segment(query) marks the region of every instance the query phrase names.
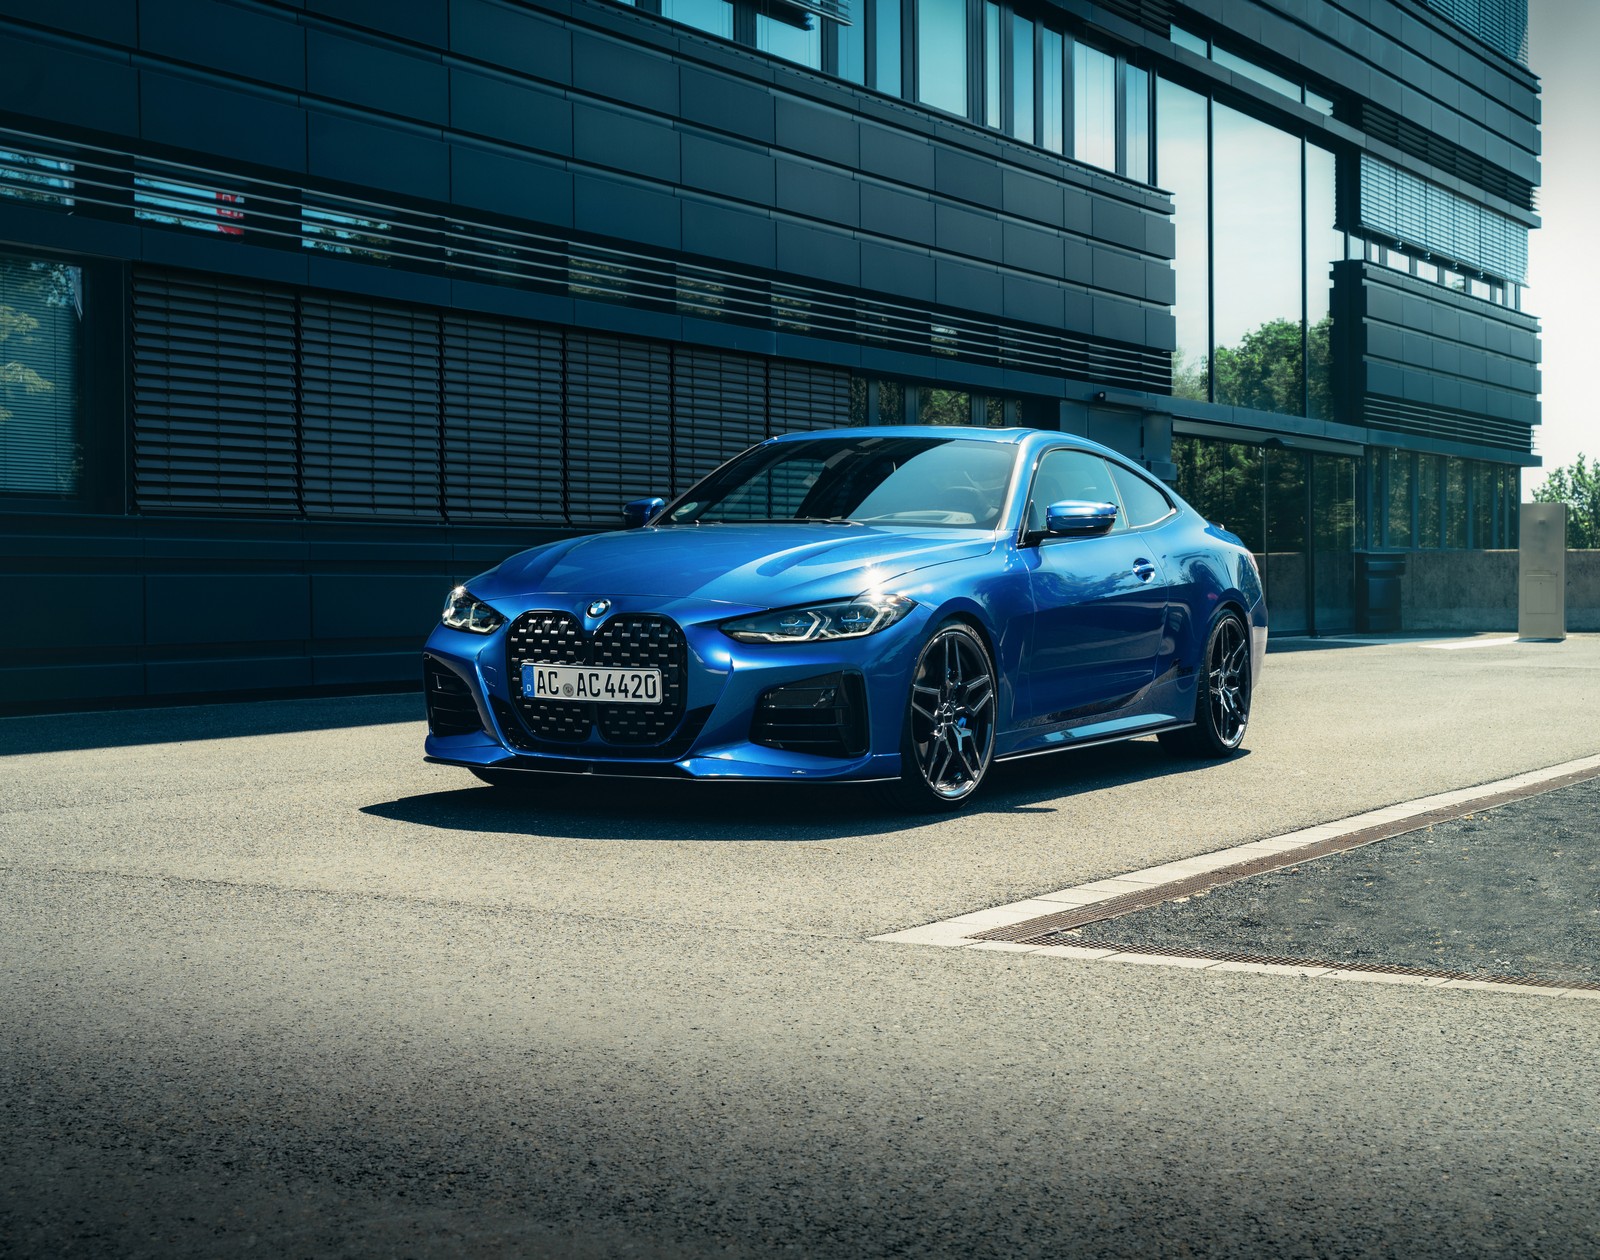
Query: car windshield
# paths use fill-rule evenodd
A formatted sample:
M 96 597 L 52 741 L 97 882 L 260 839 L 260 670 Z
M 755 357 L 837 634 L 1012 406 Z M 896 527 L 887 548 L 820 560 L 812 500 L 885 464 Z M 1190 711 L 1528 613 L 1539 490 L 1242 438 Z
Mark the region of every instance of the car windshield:
M 666 517 L 671 524 L 819 521 L 980 529 L 996 528 L 1015 459 L 1015 447 L 1008 443 L 940 437 L 861 436 L 774 443 L 752 449 L 692 487 Z

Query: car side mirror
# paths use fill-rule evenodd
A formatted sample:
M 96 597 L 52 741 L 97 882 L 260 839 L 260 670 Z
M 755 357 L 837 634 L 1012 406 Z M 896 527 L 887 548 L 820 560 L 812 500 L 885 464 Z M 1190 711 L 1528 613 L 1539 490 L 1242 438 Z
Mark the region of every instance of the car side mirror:
M 647 497 L 627 502 L 623 507 L 624 528 L 631 529 L 643 527 L 651 522 L 666 506 L 666 501 L 659 497 Z
M 1080 501 L 1061 501 L 1048 506 L 1046 513 L 1046 532 L 1052 536 L 1082 537 L 1104 534 L 1113 527 L 1118 509 L 1111 503 Z

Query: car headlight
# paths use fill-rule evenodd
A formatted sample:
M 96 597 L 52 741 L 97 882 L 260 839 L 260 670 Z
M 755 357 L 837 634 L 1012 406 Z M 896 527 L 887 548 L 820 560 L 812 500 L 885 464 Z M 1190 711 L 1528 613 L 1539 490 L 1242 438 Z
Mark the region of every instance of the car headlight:
M 911 599 L 897 595 L 869 595 L 846 601 L 797 608 L 776 610 L 724 623 L 721 630 L 737 641 L 752 643 L 793 643 L 861 637 L 881 631 L 904 617 L 915 605 Z
M 504 623 L 503 616 L 486 604 L 476 599 L 463 587 L 455 587 L 447 598 L 441 617 L 442 623 L 449 628 L 469 631 L 480 634 L 490 634 Z

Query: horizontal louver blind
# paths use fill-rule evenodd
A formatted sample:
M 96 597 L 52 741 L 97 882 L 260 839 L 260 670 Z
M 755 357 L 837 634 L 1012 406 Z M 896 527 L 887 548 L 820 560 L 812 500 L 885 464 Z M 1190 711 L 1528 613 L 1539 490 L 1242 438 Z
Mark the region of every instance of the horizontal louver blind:
M 773 435 L 787 433 L 848 426 L 852 423 L 850 412 L 850 378 L 849 373 L 804 365 L 773 361 L 770 374 L 770 424 Z
M 200 281 L 139 270 L 132 283 L 134 497 L 140 510 L 296 512 L 297 498 L 295 299 L 290 294 Z
M 575 525 L 618 527 L 622 504 L 631 499 L 667 492 L 671 478 L 671 379 L 669 350 L 664 344 L 573 334 L 567 338 L 567 477 L 569 517 Z
M 677 494 L 733 456 L 766 438 L 766 373 L 764 361 L 752 358 L 679 348 L 673 358 L 674 445 L 672 491 Z
M 307 515 L 388 516 L 419 520 L 438 520 L 440 504 L 439 319 L 435 313 L 384 304 L 307 297 L 302 301 L 304 504 Z
M 559 332 L 489 318 L 450 315 L 444 320 L 443 425 L 445 512 L 451 520 L 521 519 L 558 522 L 564 519 L 562 472 L 562 344 Z

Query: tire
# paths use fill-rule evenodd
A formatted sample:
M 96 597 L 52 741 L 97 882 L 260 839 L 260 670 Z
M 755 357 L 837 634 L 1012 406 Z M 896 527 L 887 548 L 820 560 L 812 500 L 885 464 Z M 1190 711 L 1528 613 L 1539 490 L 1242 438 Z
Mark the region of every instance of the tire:
M 1176 755 L 1220 760 L 1236 753 L 1242 744 L 1249 719 L 1252 686 L 1249 632 L 1239 614 L 1229 611 L 1218 617 L 1208 636 L 1197 686 L 1194 725 L 1160 734 L 1159 739 L 1163 746 Z
M 940 626 L 922 649 L 915 667 L 905 709 L 901 779 L 890 786 L 891 801 L 901 808 L 917 812 L 959 810 L 978 791 L 992 763 L 996 708 L 994 667 L 985 643 L 976 630 L 965 622 L 951 621 Z

